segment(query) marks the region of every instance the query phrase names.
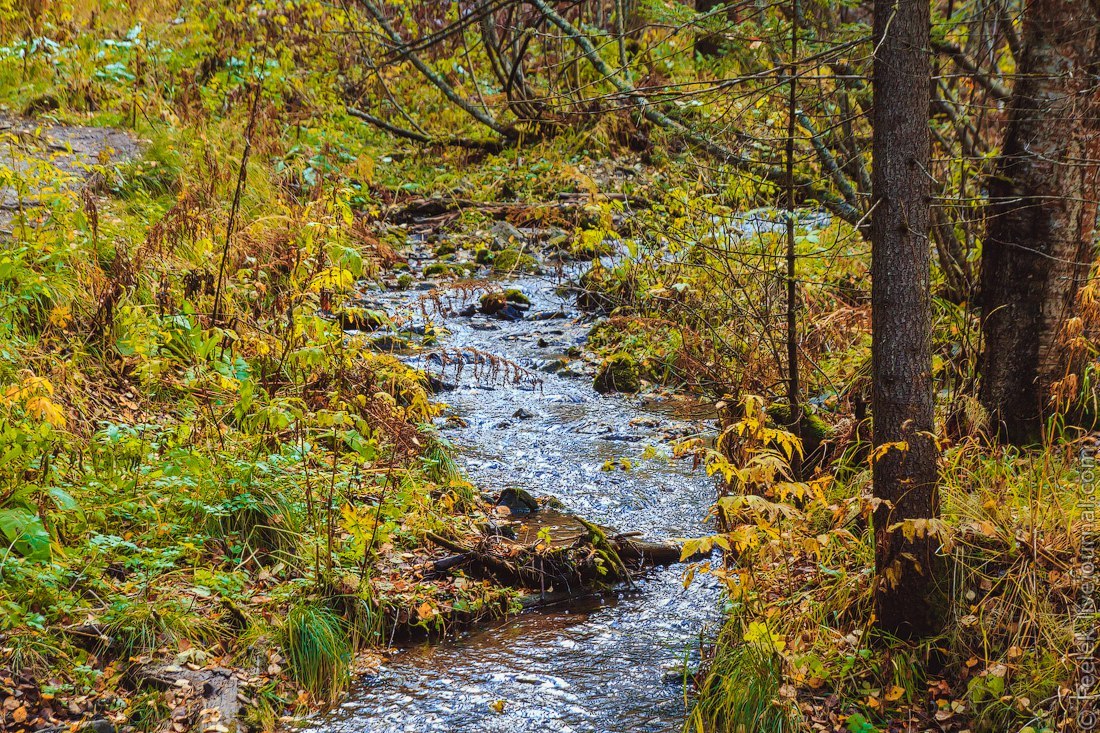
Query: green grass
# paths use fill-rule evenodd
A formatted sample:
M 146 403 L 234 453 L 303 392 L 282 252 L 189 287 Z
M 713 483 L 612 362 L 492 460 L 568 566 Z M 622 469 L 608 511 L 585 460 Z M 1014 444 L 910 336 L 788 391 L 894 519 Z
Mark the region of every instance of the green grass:
M 783 696 L 785 680 L 783 657 L 766 643 L 745 641 L 740 619 L 731 619 L 724 627 L 700 688 L 696 704 L 691 710 L 684 730 L 688 733 L 707 731 L 715 733 L 787 733 L 803 730 L 803 722 L 794 701 Z
M 344 622 L 329 610 L 311 602 L 301 602 L 290 609 L 281 631 L 281 643 L 292 678 L 317 699 L 333 700 L 344 690 L 350 679 L 352 651 Z

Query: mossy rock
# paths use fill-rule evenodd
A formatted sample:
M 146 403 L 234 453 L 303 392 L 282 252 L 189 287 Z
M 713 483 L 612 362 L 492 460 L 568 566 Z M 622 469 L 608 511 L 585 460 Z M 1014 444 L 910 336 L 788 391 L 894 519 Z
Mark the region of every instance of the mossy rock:
M 496 254 L 492 262 L 493 270 L 499 273 L 521 272 L 532 273 L 538 273 L 538 264 L 533 256 L 514 249 L 505 249 Z
M 600 364 L 593 382 L 593 387 L 597 392 L 604 394 L 616 392 L 629 393 L 637 393 L 641 388 L 640 375 L 638 363 L 633 357 L 625 353 L 617 353 L 608 357 Z
M 808 456 L 814 453 L 829 436 L 830 428 L 824 420 L 804 407 L 802 413 L 799 427 L 803 444 L 803 455 Z M 791 413 L 789 405 L 782 403 L 776 403 L 767 407 L 765 411 L 768 416 L 776 425 L 789 429 L 791 422 Z
M 456 251 L 456 247 L 450 242 L 442 242 L 435 248 L 434 253 L 435 257 L 440 258 L 449 255 L 453 255 Z
M 508 508 L 512 514 L 526 514 L 539 511 L 540 508 L 537 499 L 527 491 L 521 488 L 505 488 L 496 501 L 496 506 L 504 506 Z
M 443 262 L 436 262 L 426 266 L 423 272 L 426 277 L 433 277 L 446 276 L 454 277 L 461 276 L 465 269 L 461 266 L 453 263 Z
M 475 257 L 475 262 L 480 265 L 488 265 L 493 263 L 494 257 L 494 253 L 487 248 L 480 248 L 476 250 Z
M 504 291 L 504 295 L 507 302 L 523 306 L 530 306 L 532 301 L 520 290 L 515 288 L 511 288 Z
M 488 315 L 492 315 L 500 311 L 505 308 L 508 302 L 503 292 L 490 292 L 481 296 L 480 301 L 480 307 L 482 312 Z
M 411 346 L 409 339 L 398 335 L 387 334 L 373 337 L 369 342 L 369 346 L 373 351 L 381 353 L 389 353 L 408 350 Z
M 487 293 L 481 297 L 481 310 L 483 314 L 504 320 L 521 320 L 528 306 L 519 304 L 515 299 L 515 295 L 509 295 L 509 292 Z M 510 291 L 514 294 L 520 291 Z
M 408 273 L 403 273 L 398 277 L 396 282 L 399 290 L 407 290 L 413 286 L 414 278 Z

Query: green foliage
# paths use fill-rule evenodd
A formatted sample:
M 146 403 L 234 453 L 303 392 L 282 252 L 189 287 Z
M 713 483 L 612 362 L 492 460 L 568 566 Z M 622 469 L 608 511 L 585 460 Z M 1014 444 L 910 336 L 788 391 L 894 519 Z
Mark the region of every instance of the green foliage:
M 804 730 L 802 717 L 785 684 L 784 661 L 768 637 L 746 632 L 738 621 L 730 620 L 724 628 L 718 643 L 716 656 L 711 660 L 700 688 L 698 701 L 692 708 L 684 728 L 685 732 L 703 730 L 719 733 L 784 733 Z
M 348 683 L 350 678 L 351 648 L 343 621 L 329 610 L 311 602 L 302 602 L 291 608 L 282 626 L 281 633 L 281 642 L 293 679 L 315 697 L 327 700 L 335 699 Z

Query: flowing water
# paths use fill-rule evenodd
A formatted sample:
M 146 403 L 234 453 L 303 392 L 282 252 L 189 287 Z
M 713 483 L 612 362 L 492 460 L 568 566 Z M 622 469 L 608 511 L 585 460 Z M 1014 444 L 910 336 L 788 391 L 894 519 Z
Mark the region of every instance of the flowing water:
M 314 723 L 316 733 L 403 732 L 562 732 L 593 733 L 679 731 L 686 716 L 685 688 L 678 669 L 691 661 L 701 633 L 717 616 L 717 591 L 706 575 L 684 590 L 681 565 L 651 570 L 628 587 L 571 601 L 568 605 L 519 615 L 442 642 L 415 645 L 388 660 L 379 674 L 358 680 L 344 705 Z M 541 388 L 474 383 L 466 370 L 456 389 L 441 396 L 461 421 L 451 420 L 443 433 L 460 449 L 460 463 L 477 487 L 494 492 L 509 486 L 523 487 L 536 496 L 556 496 L 568 511 L 621 531 L 640 531 L 654 539 L 695 536 L 705 533 L 704 519 L 715 492 L 707 477 L 675 462 L 646 456 L 649 445 L 667 454 L 669 437 L 704 431 L 708 422 L 672 402 L 622 396 L 600 396 L 592 389 L 590 376 L 540 371 Z M 548 279 L 526 277 L 507 284 L 522 289 L 533 301 L 526 319 L 509 323 L 481 316 L 449 318 L 443 347 L 470 347 L 507 358 L 533 370 L 541 370 L 584 341 L 588 326 Z M 602 470 L 606 462 L 628 458 L 631 470 Z

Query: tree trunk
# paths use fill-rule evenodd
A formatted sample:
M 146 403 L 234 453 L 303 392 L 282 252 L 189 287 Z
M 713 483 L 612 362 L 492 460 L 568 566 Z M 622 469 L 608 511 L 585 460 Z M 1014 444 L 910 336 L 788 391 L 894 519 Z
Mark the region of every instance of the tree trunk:
M 1096 66 L 1100 61 L 1100 0 L 1034 0 L 1025 10 L 1022 51 L 1008 113 L 1008 122 L 997 173 L 989 185 L 988 224 L 982 259 L 983 352 L 981 398 L 1000 437 L 1019 445 L 1040 441 L 1045 420 L 1057 407 L 1051 400 L 1054 386 L 1077 366 L 1066 361 L 1066 350 L 1059 345 L 1059 331 L 1073 310 L 1077 293 L 1086 280 L 1093 255 L 1100 145 L 1100 92 L 1096 88 Z
M 928 122 L 930 99 L 930 6 L 927 0 L 875 0 L 874 13 L 875 56 L 873 70 L 874 104 L 872 250 L 872 296 L 873 442 L 876 447 L 873 474 L 875 504 L 874 521 L 877 583 L 876 602 L 877 623 L 881 629 L 900 636 L 922 636 L 938 627 L 936 538 L 906 522 L 935 517 L 938 512 L 938 453 L 934 438 L 933 397 L 931 370 L 930 224 L 930 136 Z

